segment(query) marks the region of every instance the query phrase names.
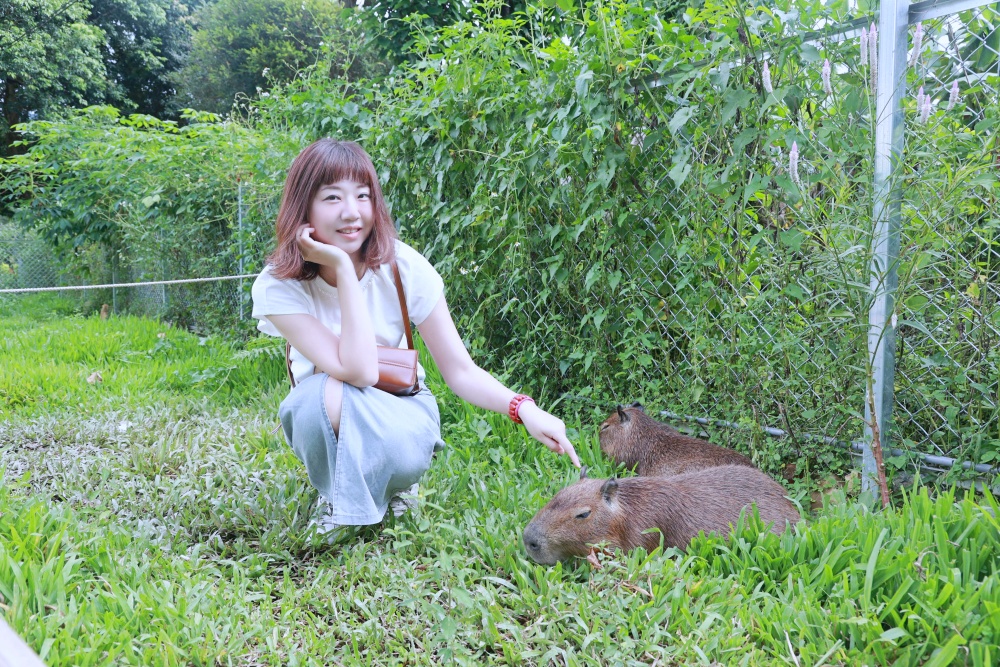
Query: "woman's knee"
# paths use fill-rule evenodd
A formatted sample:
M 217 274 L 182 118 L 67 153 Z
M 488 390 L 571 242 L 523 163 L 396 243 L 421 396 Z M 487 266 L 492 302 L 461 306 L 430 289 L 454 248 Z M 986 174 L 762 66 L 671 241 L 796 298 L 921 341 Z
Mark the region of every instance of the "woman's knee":
M 408 479 L 417 480 L 429 469 L 431 461 L 431 456 L 420 447 L 408 447 L 399 452 L 396 458 L 397 473 L 403 478 Z

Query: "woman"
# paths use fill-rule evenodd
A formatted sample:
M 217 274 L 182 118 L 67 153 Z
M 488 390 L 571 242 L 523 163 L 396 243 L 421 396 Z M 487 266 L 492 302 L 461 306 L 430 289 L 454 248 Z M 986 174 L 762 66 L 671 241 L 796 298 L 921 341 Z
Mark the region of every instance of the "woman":
M 423 256 L 397 239 L 371 159 L 356 143 L 321 139 L 300 152 L 289 171 L 276 223 L 277 248 L 253 285 L 253 314 L 262 333 L 283 336 L 291 346 L 291 369 L 296 385 L 280 406 L 280 417 L 287 441 L 306 466 L 309 478 L 328 505 L 327 516 L 318 522 L 321 533 L 344 526 L 379 523 L 393 498 L 412 488 L 429 466 L 433 452 L 441 447 L 439 409 L 419 370 L 420 392 L 405 398 L 374 389 L 378 376 L 376 345 L 398 346 L 406 332 L 390 262 L 398 265 L 409 314 L 447 384 L 457 396 L 475 405 L 508 415 L 554 452 L 567 455 L 578 468 L 579 461 L 561 420 L 536 406 L 531 398 L 510 390 L 473 362 L 456 330 L 444 296 L 442 278 Z M 394 511 L 405 507 L 393 503 Z

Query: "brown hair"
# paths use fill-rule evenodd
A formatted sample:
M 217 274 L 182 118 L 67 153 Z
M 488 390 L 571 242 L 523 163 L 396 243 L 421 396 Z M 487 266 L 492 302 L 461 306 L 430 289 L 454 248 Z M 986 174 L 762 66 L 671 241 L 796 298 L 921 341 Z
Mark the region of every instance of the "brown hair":
M 276 223 L 276 249 L 266 260 L 272 267 L 272 275 L 279 279 L 311 280 L 318 275 L 320 265 L 304 260 L 297 245 L 297 230 L 308 221 L 312 201 L 320 187 L 344 180 L 351 180 L 368 187 L 371 195 L 373 214 L 373 229 L 360 250 L 366 268 L 375 269 L 394 258 L 394 241 L 397 236 L 371 158 L 357 143 L 323 138 L 308 146 L 294 159 L 286 179 Z

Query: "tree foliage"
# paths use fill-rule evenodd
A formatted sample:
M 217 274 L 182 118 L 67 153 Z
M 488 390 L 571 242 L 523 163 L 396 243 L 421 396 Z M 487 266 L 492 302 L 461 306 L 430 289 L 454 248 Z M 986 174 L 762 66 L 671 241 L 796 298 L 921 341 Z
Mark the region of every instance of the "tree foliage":
M 30 157 L 12 167 L 14 190 L 32 201 L 19 219 L 53 227 L 69 215 L 82 230 L 100 215 L 152 253 L 166 237 L 184 248 L 178 225 L 202 232 L 202 219 L 232 217 L 234 193 L 198 153 L 252 165 L 256 211 L 274 211 L 283 171 L 297 148 L 322 135 L 358 140 L 373 156 L 404 237 L 428 255 L 445 277 L 458 323 L 476 357 L 492 370 L 530 377 L 537 394 L 588 404 L 645 399 L 690 414 L 742 415 L 798 433 L 857 434 L 866 378 L 871 225 L 871 70 L 860 60 L 856 39 L 803 44 L 804 27 L 844 20 L 831 6 L 755 7 L 734 15 L 730 6 L 710 1 L 673 23 L 632 2 L 594 2 L 574 17 L 561 34 L 550 27 L 562 8 L 547 8 L 545 20 L 485 12 L 416 40 L 416 58 L 379 81 L 333 81 L 323 65 L 257 101 L 233 148 L 193 133 L 176 145 L 172 131 L 138 131 L 135 120 L 113 122 L 76 142 L 77 124 L 28 127 L 41 139 Z M 920 412 L 940 436 L 934 446 L 984 460 L 1000 455 L 995 401 L 1000 325 L 995 293 L 985 288 L 1000 272 L 987 212 L 997 208 L 991 134 L 999 121 L 996 106 L 972 105 L 972 95 L 995 99 L 962 86 L 963 102 L 935 111 L 935 122 L 916 126 L 924 156 L 913 180 L 925 184 L 903 211 L 907 244 L 900 266 L 900 328 L 906 332 L 907 359 L 932 369 L 907 379 L 911 415 Z M 828 448 L 803 439 L 790 445 L 760 442 L 757 453 L 764 467 L 776 467 L 791 448 L 826 467 L 838 463 Z M 253 242 L 240 245 L 259 264 L 272 231 L 261 213 Z M 213 231 L 221 273 L 240 236 Z M 253 160 L 243 146 L 269 146 L 268 159 Z M 921 437 L 915 421 L 899 430 L 900 439 Z M 969 264 L 981 267 L 982 285 L 963 273 Z M 942 217 L 924 223 L 912 212 L 922 208 Z M 823 61 L 837 64 L 825 89 Z M 920 295 L 940 290 L 940 307 Z M 969 324 L 977 318 L 995 318 L 988 327 Z M 917 335 L 935 330 L 936 341 Z
M 113 88 L 112 101 L 125 111 L 151 115 L 165 119 L 177 119 L 182 106 L 176 99 L 177 74 L 186 59 L 191 39 L 191 14 L 209 0 L 91 0 L 92 6 L 90 21 L 104 32 L 104 39 L 101 48 L 107 78 Z
M 104 66 L 100 51 L 104 33 L 88 21 L 90 6 L 86 0 L 10 0 L 0 6 L 0 83 L 0 104 L 2 111 L 0 122 L 0 155 L 5 153 L 12 139 L 11 128 L 14 124 L 28 120 L 31 115 L 44 116 L 64 106 L 77 106 L 106 99 L 109 88 L 104 76 Z
M 379 69 L 378 61 L 365 55 L 365 38 L 355 11 L 328 0 L 220 0 L 203 8 L 197 13 L 190 56 L 179 78 L 183 103 L 188 106 L 218 113 L 227 113 L 238 95 L 253 97 L 277 84 L 290 81 L 304 68 L 322 62 L 330 75 L 356 79 L 375 74 Z
M 191 0 L 185 4 L 177 0 L 10 0 L 0 5 L 0 22 L 5 27 L 0 33 L 0 103 L 3 117 L 0 123 L 0 154 L 4 154 L 13 139 L 10 129 L 14 124 L 34 118 L 49 118 L 69 108 L 105 103 L 113 104 L 127 111 L 174 118 L 180 109 L 172 103 L 175 85 L 171 76 L 179 68 L 186 52 L 189 31 L 186 17 L 205 0 Z
M 435 36 L 440 30 L 461 22 L 478 24 L 488 16 L 506 19 L 531 15 L 531 22 L 520 22 L 522 37 L 530 37 L 530 26 L 543 27 L 547 34 L 563 34 L 580 29 L 580 19 L 591 3 L 574 0 L 540 0 L 531 6 L 524 0 L 488 0 L 484 2 L 472 3 L 450 0 L 377 0 L 367 5 L 363 20 L 373 36 L 372 43 L 389 61 L 397 63 L 419 60 L 422 54 L 419 47 L 420 40 Z M 669 21 L 678 20 L 687 7 L 700 7 L 704 0 L 646 0 L 643 4 L 649 12 Z

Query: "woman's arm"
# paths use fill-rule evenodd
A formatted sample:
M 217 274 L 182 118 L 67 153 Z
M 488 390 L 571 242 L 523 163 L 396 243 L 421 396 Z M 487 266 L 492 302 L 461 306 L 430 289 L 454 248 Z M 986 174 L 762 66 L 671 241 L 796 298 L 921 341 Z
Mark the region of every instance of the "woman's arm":
M 477 406 L 506 415 L 511 400 L 516 394 L 476 364 L 470 356 L 456 329 L 443 295 L 430 314 L 417 328 L 450 389 L 462 399 Z M 568 455 L 575 466 L 581 466 L 572 444 L 566 439 L 564 422 L 538 407 L 532 402 L 521 403 L 518 414 L 529 433 L 537 440 L 554 452 Z
M 343 354 L 343 338 L 332 333 L 329 329 L 313 316 L 308 314 L 292 314 L 290 315 L 272 315 L 266 317 L 290 344 L 316 366 L 317 370 L 348 384 L 359 387 L 371 386 L 378 380 L 377 357 L 373 374 L 363 363 L 357 363 L 360 357 Z
M 346 253 L 334 246 L 321 243 L 311 238 L 312 227 L 304 226 L 299 233 L 298 245 L 305 259 L 330 268 L 334 271 L 342 315 L 340 336 L 335 335 L 313 316 L 308 314 L 272 315 L 267 317 L 289 343 L 315 365 L 317 369 L 339 380 L 358 387 L 374 386 L 378 379 L 378 365 L 374 331 L 364 302 L 355 267 Z

